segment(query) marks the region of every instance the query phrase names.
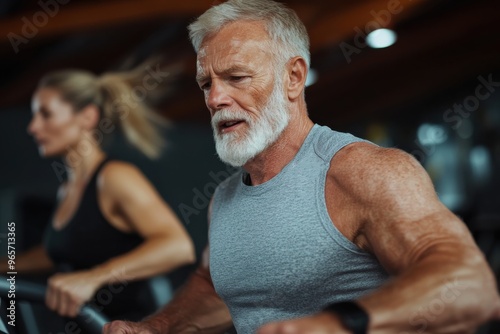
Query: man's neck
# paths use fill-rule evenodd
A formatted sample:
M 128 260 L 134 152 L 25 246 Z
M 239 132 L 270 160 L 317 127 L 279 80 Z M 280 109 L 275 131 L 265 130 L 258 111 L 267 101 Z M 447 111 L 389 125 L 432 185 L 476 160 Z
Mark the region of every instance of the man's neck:
M 243 167 L 250 176 L 251 185 L 255 186 L 264 183 L 268 181 L 281 172 L 281 171 L 297 154 L 314 124 L 308 117 L 291 120 L 276 142 L 270 146 L 260 154 L 246 163 Z

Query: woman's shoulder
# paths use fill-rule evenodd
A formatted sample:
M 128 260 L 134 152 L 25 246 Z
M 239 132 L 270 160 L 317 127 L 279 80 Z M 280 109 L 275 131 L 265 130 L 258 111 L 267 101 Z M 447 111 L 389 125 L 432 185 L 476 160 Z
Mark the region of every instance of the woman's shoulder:
M 131 163 L 118 160 L 110 160 L 102 167 L 97 176 L 97 184 L 100 191 L 115 196 L 125 195 L 139 189 L 148 183 L 146 178 L 138 167 Z
M 129 175 L 138 174 L 136 173 L 142 174 L 139 168 L 132 163 L 120 160 L 108 160 L 101 168 L 98 174 L 99 176 L 110 177 L 114 175 L 125 176 Z

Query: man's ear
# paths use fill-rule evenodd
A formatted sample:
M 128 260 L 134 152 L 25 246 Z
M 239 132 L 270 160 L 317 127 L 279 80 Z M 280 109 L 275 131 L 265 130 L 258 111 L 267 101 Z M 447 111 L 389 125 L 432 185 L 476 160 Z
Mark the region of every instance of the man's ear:
M 78 113 L 84 128 L 89 131 L 94 129 L 97 128 L 100 120 L 100 112 L 98 107 L 94 104 L 89 104 L 82 109 Z
M 304 90 L 308 70 L 306 62 L 302 57 L 293 57 L 287 64 L 287 72 L 288 78 L 287 93 L 289 100 L 293 101 L 294 100 L 301 96 Z

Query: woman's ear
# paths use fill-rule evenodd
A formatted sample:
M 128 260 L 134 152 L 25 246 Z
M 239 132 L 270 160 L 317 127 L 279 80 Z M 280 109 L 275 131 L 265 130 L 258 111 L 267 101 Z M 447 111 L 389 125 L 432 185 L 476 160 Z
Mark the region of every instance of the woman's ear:
M 82 124 L 85 129 L 90 131 L 98 127 L 98 126 L 100 119 L 100 112 L 98 107 L 94 104 L 89 104 L 80 111 L 78 113 L 81 120 Z
M 287 91 L 288 97 L 291 101 L 296 99 L 301 96 L 304 90 L 308 70 L 306 62 L 302 57 L 294 57 L 288 62 L 287 67 L 288 82 Z

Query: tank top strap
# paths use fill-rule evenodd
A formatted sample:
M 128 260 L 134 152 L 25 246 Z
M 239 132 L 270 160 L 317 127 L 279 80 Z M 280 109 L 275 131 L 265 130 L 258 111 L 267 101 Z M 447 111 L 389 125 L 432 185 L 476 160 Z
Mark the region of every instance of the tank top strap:
M 97 178 L 97 176 L 101 170 L 102 170 L 106 163 L 108 163 L 110 160 L 110 158 L 106 156 L 99 164 L 95 170 L 93 176 L 93 178 Z

